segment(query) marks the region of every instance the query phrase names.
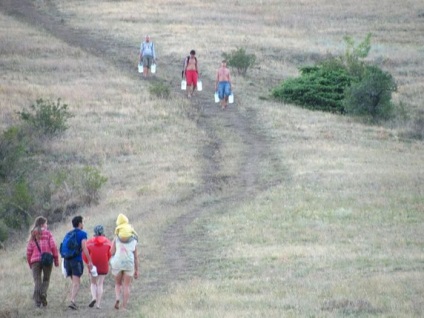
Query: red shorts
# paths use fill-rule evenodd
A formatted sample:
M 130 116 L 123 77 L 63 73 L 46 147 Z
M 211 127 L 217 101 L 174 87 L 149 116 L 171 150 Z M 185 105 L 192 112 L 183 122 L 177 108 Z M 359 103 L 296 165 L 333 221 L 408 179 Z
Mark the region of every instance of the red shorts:
M 187 70 L 186 73 L 186 81 L 188 86 L 194 85 L 196 87 L 197 85 L 198 75 L 197 71 L 193 70 Z

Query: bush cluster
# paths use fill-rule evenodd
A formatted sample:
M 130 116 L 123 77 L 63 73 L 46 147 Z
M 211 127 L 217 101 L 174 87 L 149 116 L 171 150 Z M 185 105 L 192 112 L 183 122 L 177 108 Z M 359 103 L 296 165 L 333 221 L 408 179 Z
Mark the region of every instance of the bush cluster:
M 330 68 L 324 65 L 319 65 L 312 67 L 304 67 L 300 69 L 301 77 L 296 79 L 289 79 L 280 87 L 273 90 L 273 96 L 282 100 L 316 110 L 344 113 L 344 94 L 345 90 L 350 84 L 352 79 L 347 70 L 341 66 Z
M 38 133 L 52 136 L 64 132 L 68 128 L 67 123 L 67 119 L 71 118 L 72 114 L 67 111 L 68 104 L 61 104 L 61 100 L 59 98 L 56 103 L 48 100 L 38 99 L 35 104 L 31 105 L 29 110 L 25 110 L 18 113 L 21 119 L 28 122 Z
M 100 189 L 107 180 L 97 168 L 87 166 L 81 169 L 58 163 L 53 157 L 57 154 L 49 154 L 45 149 L 44 145 L 67 129 L 67 121 L 72 115 L 67 109 L 67 105 L 61 105 L 59 99 L 56 103 L 39 99 L 30 109 L 18 113 L 22 121 L 4 131 L 0 136 L 0 242 L 5 241 L 8 235 L 8 229 L 18 230 L 29 225 L 33 218 L 39 215 L 48 216 L 50 222 L 61 220 L 69 207 L 81 206 L 98 202 Z
M 253 54 L 248 54 L 244 48 L 236 48 L 238 49 L 234 50 L 230 53 L 224 53 L 222 54 L 223 58 L 227 60 L 227 65 L 236 69 L 238 74 L 244 76 L 246 75 L 248 68 L 252 67 L 255 63 L 257 57 Z
M 392 92 L 396 90 L 396 85 L 392 76 L 375 65 L 369 65 L 363 60 L 368 54 L 371 48 L 370 40 L 372 34 L 368 34 L 364 40 L 356 46 L 351 37 L 344 37 L 347 48 L 344 56 L 329 56 L 314 66 L 300 68 L 300 77 L 288 79 L 272 90 L 272 96 L 276 99 L 296 104 L 312 110 L 318 110 L 339 113 L 368 118 L 374 122 L 389 119 L 393 113 L 393 105 L 391 101 Z

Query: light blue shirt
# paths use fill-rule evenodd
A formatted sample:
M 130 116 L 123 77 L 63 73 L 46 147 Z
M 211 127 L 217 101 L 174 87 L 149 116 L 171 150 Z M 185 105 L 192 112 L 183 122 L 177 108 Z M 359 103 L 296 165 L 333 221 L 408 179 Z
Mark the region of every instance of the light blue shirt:
M 151 56 L 155 59 L 156 58 L 154 45 L 153 42 L 142 42 L 140 46 L 140 52 L 141 56 Z

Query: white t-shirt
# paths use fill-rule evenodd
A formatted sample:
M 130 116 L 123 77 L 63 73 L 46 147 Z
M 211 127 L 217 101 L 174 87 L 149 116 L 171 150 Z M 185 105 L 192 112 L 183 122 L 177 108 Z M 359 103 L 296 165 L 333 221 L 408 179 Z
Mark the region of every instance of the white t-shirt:
M 138 241 L 134 239 L 129 242 L 123 243 L 117 237 L 115 240 L 116 247 L 116 251 L 114 255 L 109 262 L 113 270 L 128 271 L 134 270 L 134 252 Z

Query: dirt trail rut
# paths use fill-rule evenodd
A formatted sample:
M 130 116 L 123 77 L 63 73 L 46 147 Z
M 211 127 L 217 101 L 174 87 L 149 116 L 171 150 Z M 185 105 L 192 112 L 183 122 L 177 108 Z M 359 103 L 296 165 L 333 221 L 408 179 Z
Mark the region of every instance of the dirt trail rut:
M 158 277 L 153 280 L 142 282 L 142 290 L 143 298 L 148 298 L 152 294 L 166 290 L 170 283 L 184 280 L 202 273 L 196 271 L 200 265 L 208 262 L 209 249 L 206 235 L 201 231 L 197 231 L 195 235 L 186 233 L 186 229 L 192 222 L 209 214 L 227 210 L 229 205 L 249 200 L 273 184 L 261 184 L 259 177 L 258 166 L 260 162 L 270 156 L 270 147 L 266 139 L 255 127 L 255 111 L 251 110 L 244 114 L 239 112 L 236 105 L 227 110 L 223 111 L 213 102 L 213 92 L 205 91 L 193 97 L 192 104 L 197 116 L 192 116 L 200 130 L 206 133 L 208 142 L 199 149 L 205 163 L 203 170 L 203 184 L 192 197 L 182 203 L 187 213 L 180 217 L 164 231 L 161 241 L 162 246 L 161 253 L 165 253 L 164 262 L 158 267 L 159 274 L 142 273 L 147 277 L 151 276 Z M 34 6 L 34 2 L 30 0 L 0 0 L 0 10 L 6 14 L 11 15 L 26 23 L 46 30 L 55 37 L 73 46 L 79 47 L 89 53 L 107 59 L 130 77 L 139 80 L 134 64 L 129 61 L 125 51 L 114 50 L 115 47 L 123 48 L 134 47 L 134 44 L 124 43 L 117 38 L 105 37 L 100 38 L 90 34 L 90 30 L 76 30 L 66 25 L 66 20 L 54 6 L 52 2 L 46 2 L 47 6 L 40 10 Z M 222 142 L 216 133 L 216 122 L 212 119 L 220 116 L 221 127 L 231 127 L 231 134 L 237 134 L 241 141 L 242 159 L 229 177 L 223 177 L 221 173 L 224 162 L 220 159 L 219 153 Z M 161 58 L 161 74 L 174 74 L 175 70 L 171 69 L 173 61 L 167 61 Z M 214 82 L 211 78 L 203 77 L 205 81 Z M 203 194 L 208 196 L 207 201 L 202 199 Z M 211 204 L 210 200 L 211 196 L 215 198 Z M 278 162 L 274 168 L 278 170 Z

